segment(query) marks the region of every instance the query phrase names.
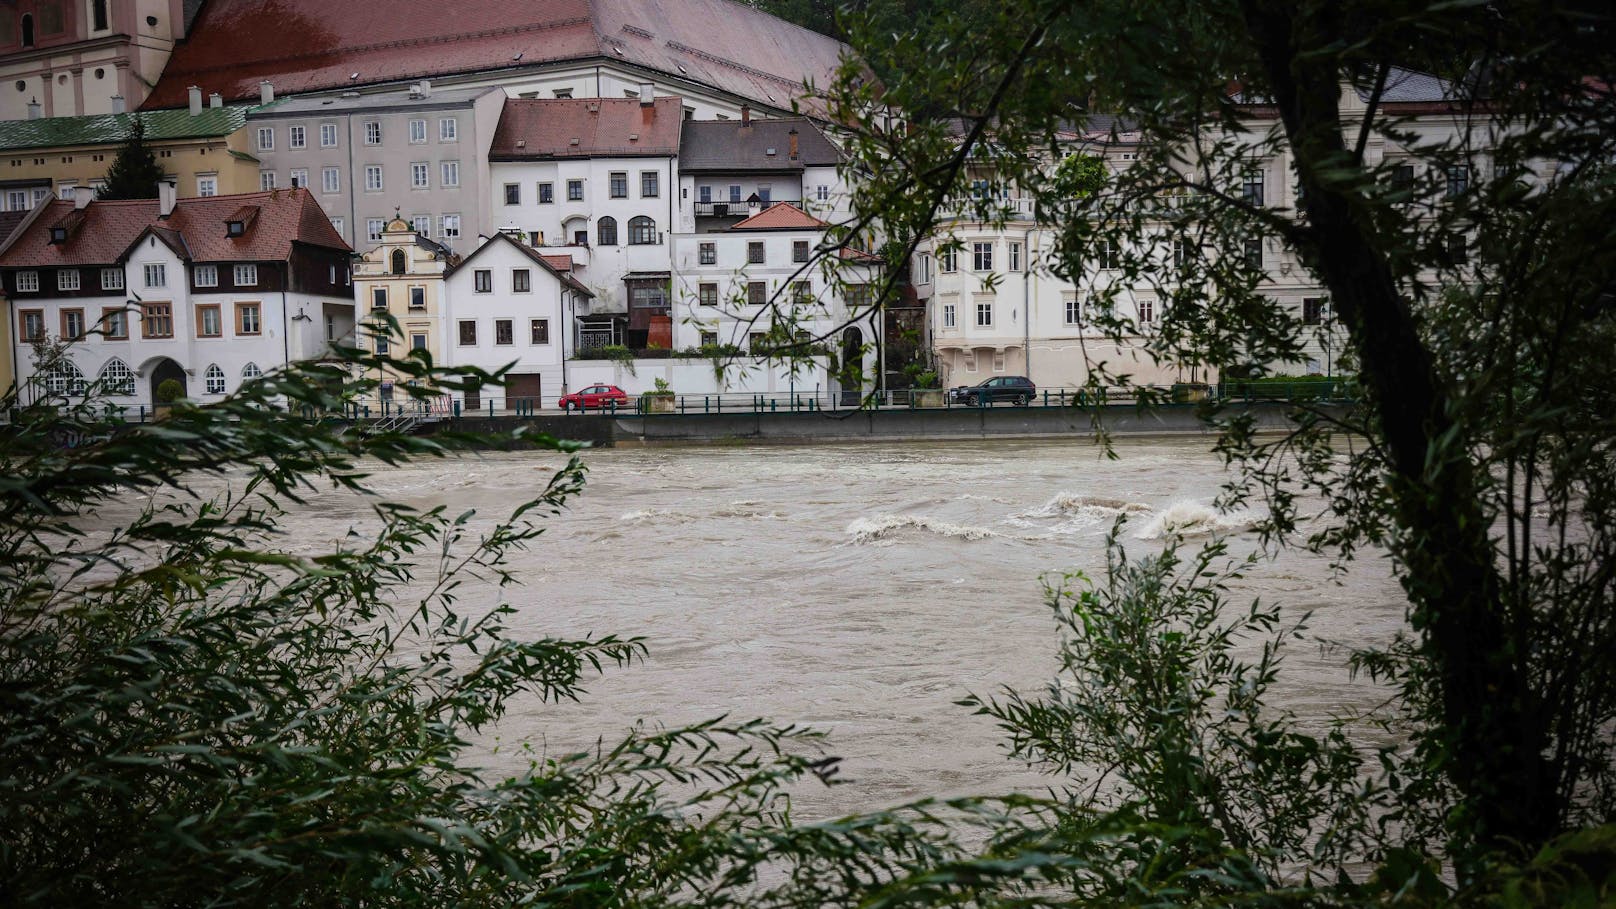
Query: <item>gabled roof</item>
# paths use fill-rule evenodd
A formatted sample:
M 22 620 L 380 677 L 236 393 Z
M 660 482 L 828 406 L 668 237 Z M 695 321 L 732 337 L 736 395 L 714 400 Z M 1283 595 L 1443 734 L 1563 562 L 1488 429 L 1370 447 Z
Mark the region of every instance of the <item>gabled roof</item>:
M 591 298 L 596 295 L 569 273 L 561 271 L 549 261 L 551 257 L 540 254 L 534 249 L 503 232 L 496 232 L 460 261 L 446 270 L 445 277 L 455 274 L 471 265 L 474 259 L 497 242 L 507 243 L 552 275 L 566 287 Z M 570 257 L 565 257 L 570 265 Z
M 121 144 L 126 140 L 137 117 L 145 123 L 145 138 L 148 142 L 195 138 L 215 138 L 227 136 L 243 127 L 250 105 L 240 105 L 217 108 L 205 107 L 199 115 L 191 115 L 188 109 L 157 111 L 135 114 L 113 114 L 0 121 L 0 150 Z
M 448 6 L 438 0 L 378 0 L 369 3 L 322 0 L 209 0 L 186 40 L 179 42 L 144 108 L 153 109 L 185 105 L 187 88 L 194 84 L 232 100 L 257 97 L 259 80 L 270 79 L 280 94 L 296 94 L 460 74 L 527 68 L 538 64 L 608 59 L 700 84 L 785 111 L 805 81 L 828 86 L 845 47 L 838 41 L 792 24 L 736 0 L 460 0 Z
M 35 267 L 113 265 L 123 262 L 139 241 L 150 233 L 184 257 L 196 262 L 285 261 L 291 257 L 293 243 L 351 252 L 308 190 L 300 188 L 239 195 L 181 199 L 167 219 L 160 218 L 158 200 L 93 201 L 79 213 L 83 220 L 63 244 L 50 244 L 50 228 L 74 213 L 74 202 L 63 200 L 50 201 L 42 215 L 31 222 L 0 257 L 0 267 Z M 245 237 L 227 238 L 225 223 L 246 206 L 256 206 L 260 212 Z
M 807 166 L 835 166 L 841 160 L 838 150 L 812 122 L 805 118 L 761 119 L 754 118 L 747 124 L 735 120 L 717 121 L 684 120 L 680 145 L 680 171 L 689 173 L 762 171 L 785 172 L 800 171 Z M 790 132 L 797 130 L 798 158 L 790 158 Z
M 816 230 L 825 228 L 829 224 L 810 215 L 793 204 L 781 202 L 767 208 L 760 212 L 733 225 L 729 229 L 733 231 L 795 230 Z
M 678 155 L 683 102 L 677 97 L 663 97 L 646 107 L 637 99 L 507 99 L 488 154 L 491 161 L 515 161 L 559 158 L 669 156 Z

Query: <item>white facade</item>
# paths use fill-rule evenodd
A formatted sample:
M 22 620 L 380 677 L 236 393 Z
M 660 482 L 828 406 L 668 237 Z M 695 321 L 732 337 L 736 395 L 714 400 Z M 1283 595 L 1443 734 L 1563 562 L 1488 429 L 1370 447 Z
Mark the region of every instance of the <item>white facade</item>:
M 531 249 L 504 235 L 497 235 L 445 276 L 445 361 L 452 366 L 473 366 L 491 372 L 510 366 L 507 388 L 486 388 L 479 394 L 453 393 L 465 409 L 507 408 L 514 399 L 532 402 L 535 407 L 551 407 L 567 390 L 568 314 L 582 294 L 539 260 Z
M 103 270 L 121 272 L 124 291 L 95 296 L 56 296 L 46 287 L 38 294 L 18 294 L 11 303 L 18 327 L 13 354 L 20 381 L 27 384 L 34 375 L 35 354 L 27 332 L 36 313 L 49 340 L 69 339 L 74 317 L 90 332 L 99 326 L 105 334 L 85 336 L 72 345 L 68 357 L 84 381 L 126 379 L 126 395 L 109 386 L 108 403 L 134 409 L 152 409 L 157 385 L 166 377 L 181 381 L 187 398 L 207 402 L 239 390 L 243 381 L 294 361 L 321 358 L 329 349 L 330 341 L 350 339 L 354 328 L 351 299 L 278 291 L 258 293 L 243 288 L 222 293 L 191 289 L 186 262 L 167 246 L 148 235 L 121 268 Z M 57 386 L 58 391 L 73 391 L 71 386 Z M 117 282 L 104 277 L 103 286 Z

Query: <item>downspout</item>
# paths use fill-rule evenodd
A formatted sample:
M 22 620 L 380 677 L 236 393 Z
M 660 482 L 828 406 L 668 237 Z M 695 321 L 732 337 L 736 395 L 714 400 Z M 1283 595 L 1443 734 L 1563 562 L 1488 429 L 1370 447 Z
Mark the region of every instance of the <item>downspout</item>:
M 576 295 L 576 291 L 567 291 L 565 295 L 567 306 L 566 320 L 567 324 L 557 327 L 557 334 L 560 343 L 562 386 L 561 392 L 563 396 L 570 392 L 570 388 L 567 371 L 567 356 L 565 339 L 571 328 L 571 315 L 573 308 L 573 302 Z M 542 399 L 540 404 L 542 408 Z
M 345 114 L 345 123 L 347 131 L 347 156 L 348 162 L 347 177 L 350 214 L 348 220 L 348 224 L 356 240 L 352 245 L 355 251 L 358 246 L 358 231 L 356 201 L 357 196 L 355 182 L 353 147 L 354 134 L 351 127 L 352 113 Z M 356 300 L 356 316 L 358 311 L 358 304 Z
M 1030 336 L 1030 291 L 1034 275 L 1032 268 L 1032 253 L 1031 240 L 1034 230 L 1030 228 L 1024 232 L 1022 269 L 1024 292 L 1023 318 L 1024 336 L 1024 363 L 1025 377 L 1032 380 Z
M 281 292 L 282 304 L 283 339 L 283 365 L 290 365 L 289 340 L 288 301 L 286 288 L 291 278 L 291 269 L 289 259 L 286 265 L 286 271 L 283 277 L 283 288 Z

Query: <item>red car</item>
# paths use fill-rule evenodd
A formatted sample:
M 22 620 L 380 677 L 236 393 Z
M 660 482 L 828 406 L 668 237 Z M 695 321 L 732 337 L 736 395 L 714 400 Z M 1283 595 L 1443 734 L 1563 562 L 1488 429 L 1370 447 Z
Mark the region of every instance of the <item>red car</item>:
M 629 404 L 629 395 L 616 385 L 593 385 L 576 392 L 562 396 L 557 403 L 566 412 L 574 409 L 589 410 L 600 410 L 615 406 L 622 409 Z

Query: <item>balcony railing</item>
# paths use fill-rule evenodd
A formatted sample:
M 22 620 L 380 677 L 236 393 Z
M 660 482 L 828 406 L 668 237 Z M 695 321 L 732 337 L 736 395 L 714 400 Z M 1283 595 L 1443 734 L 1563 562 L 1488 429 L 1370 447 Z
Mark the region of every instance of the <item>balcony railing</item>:
M 700 218 L 744 218 L 750 215 L 749 204 L 744 200 L 739 201 L 698 201 L 694 203 L 696 216 Z M 789 199 L 772 199 L 762 203 L 762 208 L 785 202 L 801 207 L 801 200 Z

